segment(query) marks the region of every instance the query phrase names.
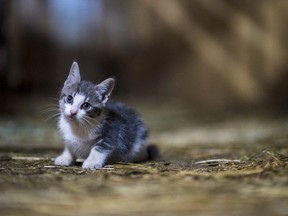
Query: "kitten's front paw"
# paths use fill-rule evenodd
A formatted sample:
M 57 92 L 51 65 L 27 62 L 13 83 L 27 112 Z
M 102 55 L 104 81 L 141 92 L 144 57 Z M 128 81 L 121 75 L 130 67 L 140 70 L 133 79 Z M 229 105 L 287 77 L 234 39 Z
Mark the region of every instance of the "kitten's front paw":
M 69 158 L 62 155 L 59 156 L 55 159 L 54 164 L 58 166 L 69 166 L 73 164 L 73 160 L 69 157 Z
M 91 169 L 89 170 L 95 169 L 99 169 L 103 167 L 104 165 L 103 163 L 99 163 L 94 161 L 95 160 L 85 160 L 83 163 L 82 168 L 85 169 Z

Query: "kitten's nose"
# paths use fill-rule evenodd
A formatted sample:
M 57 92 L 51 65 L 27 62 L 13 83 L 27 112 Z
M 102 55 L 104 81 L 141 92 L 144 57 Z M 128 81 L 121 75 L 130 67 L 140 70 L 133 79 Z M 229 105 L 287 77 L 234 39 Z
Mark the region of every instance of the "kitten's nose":
M 77 115 L 77 111 L 72 110 L 74 111 L 70 110 L 71 117 L 73 117 Z

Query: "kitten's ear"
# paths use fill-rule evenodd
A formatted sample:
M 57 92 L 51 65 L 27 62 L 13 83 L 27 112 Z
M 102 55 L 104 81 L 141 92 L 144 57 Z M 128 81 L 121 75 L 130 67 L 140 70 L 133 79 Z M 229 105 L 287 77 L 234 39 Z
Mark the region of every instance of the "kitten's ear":
M 99 98 L 103 104 L 107 102 L 108 99 L 111 94 L 115 84 L 115 80 L 113 78 L 109 78 L 105 80 L 99 84 L 95 86 L 95 89 L 97 94 Z
M 69 74 L 64 84 L 64 86 L 67 86 L 80 83 L 81 79 L 80 72 L 80 70 L 77 62 L 73 62 L 71 67 L 70 70 Z

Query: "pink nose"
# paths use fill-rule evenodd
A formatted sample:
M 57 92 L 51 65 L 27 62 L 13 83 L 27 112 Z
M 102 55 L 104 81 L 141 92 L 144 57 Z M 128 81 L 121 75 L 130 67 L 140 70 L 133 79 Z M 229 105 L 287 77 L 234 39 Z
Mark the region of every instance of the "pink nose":
M 72 117 L 77 115 L 77 111 L 71 111 L 73 110 L 70 111 L 71 117 Z

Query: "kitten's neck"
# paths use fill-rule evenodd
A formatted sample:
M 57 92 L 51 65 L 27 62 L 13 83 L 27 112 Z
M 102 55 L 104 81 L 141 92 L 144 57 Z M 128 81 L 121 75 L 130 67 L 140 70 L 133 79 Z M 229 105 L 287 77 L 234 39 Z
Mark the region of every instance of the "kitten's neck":
M 59 128 L 65 140 L 75 140 L 73 139 L 80 141 L 88 141 L 96 138 L 97 136 L 97 126 L 99 123 L 99 121 L 93 119 L 88 122 L 79 122 L 78 120 L 70 119 L 66 117 L 63 115 L 60 116 L 59 124 Z

